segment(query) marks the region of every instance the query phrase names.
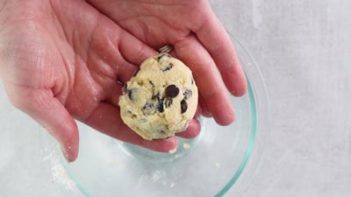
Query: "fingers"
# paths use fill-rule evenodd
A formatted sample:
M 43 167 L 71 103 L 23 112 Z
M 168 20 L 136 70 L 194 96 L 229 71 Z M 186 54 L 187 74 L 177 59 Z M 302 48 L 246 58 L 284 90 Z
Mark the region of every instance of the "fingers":
M 122 87 L 121 85 L 116 83 L 109 91 L 110 93 L 107 97 L 106 101 L 110 104 L 116 106 L 118 106 L 119 100 L 120 95 L 122 95 Z
M 201 128 L 200 122 L 196 119 L 192 119 L 194 120 L 191 120 L 188 127 L 185 131 L 177 133 L 176 135 L 179 137 L 188 138 L 193 138 L 197 136 L 200 132 Z
M 39 90 L 6 85 L 7 92 L 9 96 L 12 103 L 21 110 L 26 113 L 41 124 L 45 128 L 57 139 L 60 144 L 65 157 L 69 161 L 74 161 L 77 157 L 79 149 L 79 138 L 77 126 L 71 115 L 67 112 L 65 108 L 57 99 L 53 97 L 51 90 Z
M 104 18 L 102 18 L 100 23 L 98 24 L 97 29 L 92 37 L 90 44 L 90 49 L 88 54 L 87 59 L 89 69 L 95 71 L 95 73 L 103 77 L 98 77 L 98 79 L 103 80 L 107 77 L 109 78 L 113 78 L 117 77 L 119 81 L 124 82 L 128 81 L 134 74 L 137 70 L 138 67 L 125 58 L 121 51 L 119 50 L 118 45 L 123 41 L 121 36 L 127 34 L 115 24 L 111 21 Z M 131 45 L 130 48 L 134 48 Z
M 97 73 L 107 76 L 113 75 L 117 73 L 118 79 L 123 82 L 128 81 L 137 70 L 139 65 L 147 58 L 156 54 L 156 51 L 149 47 L 119 26 L 104 15 L 100 15 L 97 20 L 96 29 L 92 35 L 89 44 L 89 52 L 87 56 L 88 62 L 92 62 L 87 66 L 89 66 L 98 72 Z
M 230 101 L 228 93 L 216 66 L 211 57 L 208 53 L 198 41 L 193 36 L 189 36 L 189 37 L 175 44 L 175 49 L 178 57 L 184 61 L 186 65 L 190 67 L 193 72 L 193 74 L 203 100 L 206 104 L 206 106 L 215 119 L 217 123 L 223 125 L 227 125 L 231 123 L 234 119 L 234 111 Z
M 119 109 L 115 106 L 105 103 L 100 103 L 98 107 L 94 111 L 87 119 L 83 121 L 87 124 L 103 133 L 120 140 L 141 146 L 155 151 L 164 152 L 168 152 L 176 148 L 177 144 L 175 137 L 170 138 L 166 139 L 148 141 L 143 139 L 135 133 L 128 128 L 122 121 L 120 117 L 120 113 Z
M 202 109 L 200 105 L 199 106 L 198 104 L 197 109 L 194 116 L 195 119 L 199 118 L 202 113 Z
M 200 29 L 196 30 L 196 35 L 215 61 L 219 70 L 228 89 L 233 95 L 238 96 L 245 94 L 247 87 L 245 76 L 239 61 L 233 45 L 231 40 L 229 36 L 220 22 L 212 11 L 207 21 L 202 25 Z
M 157 54 L 157 52 L 140 41 L 130 34 L 126 32 L 125 32 L 121 34 L 121 37 L 119 41 L 119 47 L 120 51 L 126 60 L 135 65 L 139 66 L 143 61 L 149 57 Z
M 200 105 L 198 105 L 196 112 L 193 119 L 190 122 L 186 130 L 175 134 L 177 135 L 175 136 L 186 138 L 193 138 L 197 136 L 200 132 L 201 128 L 201 125 L 198 119 L 200 116 L 202 112 Z
M 201 95 L 200 93 L 199 98 L 199 103 L 201 107 L 202 116 L 203 115 L 206 117 L 212 117 L 211 112 L 210 112 L 204 99 Z
M 124 83 L 125 83 L 130 80 L 137 71 L 137 67 L 127 62 L 126 62 L 118 68 L 118 72 L 117 77 L 118 75 L 118 80 Z

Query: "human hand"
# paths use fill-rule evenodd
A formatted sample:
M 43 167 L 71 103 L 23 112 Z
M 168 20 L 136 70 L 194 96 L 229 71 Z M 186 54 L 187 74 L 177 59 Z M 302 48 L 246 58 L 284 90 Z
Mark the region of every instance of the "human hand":
M 221 24 L 211 9 L 208 1 L 204 0 L 96 0 L 87 0 L 92 4 L 122 27 L 142 41 L 152 47 L 157 48 L 166 44 L 172 44 L 175 48 L 175 55 L 183 61 L 192 69 L 194 77 L 199 88 L 200 96 L 200 102 L 203 114 L 209 116 L 213 116 L 218 123 L 224 125 L 230 124 L 234 119 L 234 112 L 227 93 L 226 87 L 234 96 L 240 96 L 244 94 L 247 88 L 245 77 L 242 69 L 240 65 L 230 38 Z
M 176 147 L 175 137 L 162 140 L 146 141 L 133 132 L 122 123 L 117 104 L 122 85 L 117 83 L 117 80 L 123 82 L 129 79 L 137 69 L 134 65 L 138 65 L 149 56 L 156 54 L 153 50 L 125 31 L 84 1 L 59 0 L 45 1 L 40 0 L 22 1 L 9 0 L 0 2 L 0 74 L 9 97 L 13 104 L 36 120 L 47 129 L 60 143 L 67 160 L 72 161 L 76 159 L 78 152 L 78 131 L 75 118 L 112 137 L 158 151 L 170 151 Z M 189 138 L 199 130 L 199 124 L 194 120 L 186 133 L 180 134 Z

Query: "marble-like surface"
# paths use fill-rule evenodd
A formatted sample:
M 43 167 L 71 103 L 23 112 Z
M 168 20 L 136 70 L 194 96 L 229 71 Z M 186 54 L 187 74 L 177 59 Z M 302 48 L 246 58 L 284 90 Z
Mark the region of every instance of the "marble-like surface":
M 272 119 L 271 132 L 265 143 L 265 149 L 249 189 L 239 196 L 252 197 L 308 197 L 343 197 L 350 196 L 351 190 L 351 105 L 350 101 L 351 97 L 351 22 L 350 17 L 351 1 L 347 0 L 270 1 L 266 0 L 241 0 L 229 1 L 221 0 L 213 3 L 219 16 L 250 51 L 261 69 L 270 95 Z M 256 162 L 255 156 L 251 161 Z
M 261 197 L 348 197 L 351 192 L 351 102 L 351 59 L 351 22 L 350 18 L 351 0 L 315 0 L 293 1 L 243 0 L 212 0 L 212 4 L 217 14 L 227 27 L 251 53 L 262 71 L 270 97 L 272 121 L 270 134 L 265 138 L 263 155 L 254 155 L 243 175 L 252 177 L 250 181 L 243 184 L 239 180 L 238 184 L 246 185 L 245 189 L 238 194 L 234 187 L 226 196 Z M 59 167 L 35 169 L 44 162 L 51 162 L 48 158 L 41 158 L 37 140 L 38 128 L 29 118 L 10 106 L 0 85 L 0 156 L 0 196 L 48 196 L 64 196 L 67 190 L 71 190 L 69 182 L 63 183 L 56 179 L 55 173 L 62 173 Z M 33 151 L 25 150 L 30 146 L 34 146 Z M 33 157 L 38 159 L 33 164 Z

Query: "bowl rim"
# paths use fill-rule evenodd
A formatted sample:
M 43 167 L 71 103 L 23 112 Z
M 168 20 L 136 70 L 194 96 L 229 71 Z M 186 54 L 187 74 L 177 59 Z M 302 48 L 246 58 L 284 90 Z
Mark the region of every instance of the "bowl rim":
M 238 53 L 239 59 L 249 60 L 249 62 L 242 65 L 247 79 L 248 89 L 248 94 L 250 102 L 251 120 L 251 130 L 247 148 L 239 167 L 228 182 L 215 196 L 217 197 L 222 196 L 228 192 L 229 190 L 239 194 L 243 193 L 248 189 L 256 171 L 257 167 L 259 164 L 264 151 L 264 142 L 269 138 L 271 121 L 270 102 L 268 91 L 261 71 L 256 62 L 249 52 L 242 44 L 242 43 L 229 32 L 228 32 L 236 46 Z M 256 162 L 251 162 L 253 157 Z M 247 176 L 242 176 L 243 173 Z

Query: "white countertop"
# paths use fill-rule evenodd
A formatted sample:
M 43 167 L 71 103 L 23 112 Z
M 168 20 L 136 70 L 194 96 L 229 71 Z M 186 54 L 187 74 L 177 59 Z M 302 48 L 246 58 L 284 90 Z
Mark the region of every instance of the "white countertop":
M 250 197 L 345 197 L 351 194 L 351 132 L 351 85 L 351 0 L 268 1 L 262 0 L 213 0 L 212 3 L 219 17 L 249 51 L 260 67 L 270 95 L 272 123 L 270 132 L 264 143 L 264 151 L 259 158 L 256 154 L 250 161 L 249 166 L 256 166 L 243 172 L 243 176 L 252 176 L 250 186 L 239 196 Z M 2 86 L 0 86 L 0 156 L 0 196 L 48 196 L 63 196 L 70 183 L 62 183 L 53 176 L 53 172 L 60 173 L 60 169 L 44 168 L 35 168 L 45 162 L 50 162 L 40 157 L 38 137 L 38 126 L 25 115 L 10 106 L 5 96 Z M 234 196 L 234 187 L 226 196 Z

